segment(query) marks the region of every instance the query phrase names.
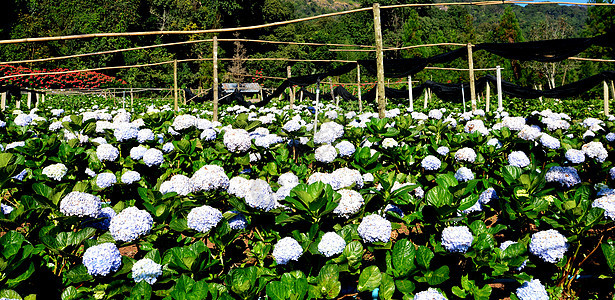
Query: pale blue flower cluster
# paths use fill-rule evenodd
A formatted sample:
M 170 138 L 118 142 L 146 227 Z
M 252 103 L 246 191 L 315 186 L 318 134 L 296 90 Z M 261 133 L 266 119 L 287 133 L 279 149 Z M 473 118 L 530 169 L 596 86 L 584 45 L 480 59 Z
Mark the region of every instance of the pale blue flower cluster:
M 27 169 L 23 169 L 20 173 L 12 177 L 14 179 L 19 181 L 23 181 L 23 180 L 28 173 L 30 171 Z
M 380 242 L 386 243 L 390 240 L 391 236 L 391 231 L 392 227 L 390 221 L 387 220 L 379 215 L 375 214 L 371 214 L 363 218 L 357 229 L 360 236 L 364 241 L 369 243 Z
M 448 147 L 444 146 L 440 146 L 436 151 L 438 154 L 442 156 L 446 156 L 449 152 L 450 151 Z
M 203 130 L 200 135 L 200 139 L 202 139 L 205 141 L 211 141 L 215 140 L 217 136 L 217 132 L 213 129 L 212 128 L 208 128 L 204 130 Z
M 604 147 L 601 142 L 591 142 L 584 144 L 581 148 L 581 150 L 590 158 L 594 158 L 597 162 L 602 163 L 605 161 L 608 156 L 608 152 L 607 151 Z
M 241 213 L 237 211 L 231 211 L 229 212 L 236 214 L 228 220 L 229 225 L 231 229 L 236 230 L 241 230 L 246 228 L 247 226 L 247 220 L 245 216 Z
M 119 250 L 115 244 L 111 243 L 105 243 L 89 247 L 84 253 L 82 261 L 88 272 L 88 274 L 95 276 L 105 276 L 112 272 L 117 271 L 121 265 L 121 256 Z
M 474 175 L 470 169 L 466 167 L 460 167 L 456 172 L 454 176 L 459 182 L 463 182 L 467 181 L 472 180 L 474 179 Z
M 533 234 L 529 246 L 530 252 L 546 262 L 552 263 L 556 263 L 562 259 L 568 248 L 567 238 L 554 229 L 550 230 L 542 231 Z
M 192 180 L 188 177 L 181 174 L 177 174 L 172 176 L 171 179 L 164 182 L 160 185 L 160 191 L 163 195 L 171 192 L 175 192 L 179 195 L 185 196 L 194 191 L 195 189 Z
M 571 167 L 566 167 L 554 166 L 549 169 L 545 175 L 546 182 L 557 182 L 563 186 L 570 187 L 580 183 L 581 180 L 578 174 L 577 170 Z
M 414 300 L 447 300 L 447 298 L 442 295 L 439 291 L 431 287 L 426 290 L 415 294 L 414 296 Z
M 246 151 L 250 149 L 252 143 L 251 138 L 247 131 L 243 129 L 227 129 L 223 137 L 223 142 L 228 151 L 237 153 L 241 153 Z
M 609 171 L 609 176 L 610 174 L 611 179 L 615 180 L 615 167 L 612 167 Z
M 261 179 L 250 180 L 249 189 L 245 193 L 244 199 L 247 205 L 251 207 L 267 211 L 274 209 L 276 205 L 276 202 L 271 188 L 269 184 L 265 181 Z
M 114 239 L 120 241 L 129 242 L 135 240 L 140 236 L 149 233 L 153 225 L 153 218 L 147 211 L 139 209 L 133 206 L 125 209 L 111 219 L 109 230 Z
M 561 144 L 559 140 L 545 133 L 543 133 L 540 138 L 540 141 L 543 146 L 549 149 L 555 150 L 556 149 L 560 148 Z
M 348 218 L 353 215 L 359 212 L 364 203 L 364 199 L 360 193 L 353 190 L 344 189 L 337 191 L 341 196 L 340 200 L 337 207 L 332 212 L 338 215 L 338 216 Z
M 615 141 L 615 133 L 611 132 L 609 133 L 605 136 L 605 137 L 608 142 L 612 142 Z
M 471 247 L 473 240 L 472 234 L 467 226 L 449 226 L 442 231 L 442 235 L 441 240 L 442 245 L 447 251 L 452 252 L 456 252 L 465 253 Z
M 96 184 L 99 188 L 104 189 L 109 187 L 117 183 L 117 179 L 115 175 L 115 174 L 108 172 L 104 173 L 101 173 L 97 175 L 96 180 Z
M 337 156 L 337 149 L 329 144 L 326 144 L 321 146 L 315 150 L 315 156 L 314 156 L 317 161 L 324 163 L 330 163 L 334 161 Z
M 138 182 L 141 178 L 141 174 L 136 171 L 128 170 L 130 171 L 126 171 L 121 177 L 121 182 L 125 184 L 131 184 L 135 182 Z
M 152 141 L 156 138 L 152 130 L 148 128 L 146 128 L 138 131 L 137 137 L 137 141 L 140 143 L 144 143 L 148 141 Z
M 101 220 L 94 221 L 88 224 L 90 226 L 99 229 L 104 230 L 108 230 L 109 228 L 110 223 L 111 219 L 117 215 L 115 211 L 110 207 L 105 207 L 100 210 L 99 215 L 95 218 Z
M 498 199 L 497 193 L 496 192 L 494 188 L 488 188 L 479 195 L 479 202 L 483 205 L 484 205 L 488 204 L 491 200 Z
M 163 163 L 164 159 L 162 151 L 159 150 L 154 148 L 149 148 L 143 155 L 143 161 L 148 167 L 157 166 L 161 165 Z
M 96 153 L 97 157 L 101 162 L 104 161 L 114 161 L 118 158 L 119 154 L 119 150 L 115 147 L 113 145 L 107 144 L 101 144 L 97 146 Z
M 206 192 L 216 190 L 227 190 L 229 187 L 229 179 L 225 172 L 223 168 L 217 165 L 205 165 L 195 172 L 191 178 L 192 183 L 194 186 L 194 192 L 202 191 Z
M 574 164 L 579 164 L 584 162 L 585 160 L 585 154 L 583 151 L 575 149 L 570 149 L 566 151 L 565 156 L 567 160 Z
M 521 287 L 518 288 L 515 293 L 519 300 L 550 300 L 549 296 L 545 288 L 538 279 L 532 279 L 534 280 L 524 282 Z
M 25 141 L 15 141 L 17 142 L 13 142 L 6 145 L 6 150 L 7 150 L 18 147 L 24 147 L 25 145 Z
M 157 281 L 158 276 L 162 275 L 162 266 L 159 264 L 148 258 L 143 258 L 135 263 L 132 268 L 132 274 L 133 280 L 137 283 L 144 280 L 151 285 Z
M 207 205 L 194 208 L 190 211 L 187 217 L 187 221 L 188 227 L 197 231 L 204 233 L 208 232 L 218 224 L 223 217 L 221 212 L 217 209 Z
M 61 181 L 62 179 L 66 174 L 68 170 L 68 169 L 65 165 L 61 163 L 57 163 L 57 164 L 50 165 L 42 169 L 42 174 L 47 176 L 48 177 L 57 181 Z
M 330 257 L 342 253 L 346 245 L 345 240 L 341 236 L 334 232 L 328 232 L 323 235 L 319 244 L 318 245 L 318 251 L 326 257 Z
M 25 114 L 20 114 L 15 117 L 14 122 L 16 125 L 24 127 L 29 125 L 32 121 L 32 116 Z
M 501 142 L 496 138 L 491 138 L 487 143 L 488 146 L 492 146 L 496 148 L 497 149 L 501 148 L 502 146 Z
M 268 148 L 272 145 L 280 143 L 284 141 L 283 138 L 275 134 L 267 134 L 267 135 L 260 137 L 255 138 L 254 140 L 254 144 L 259 147 Z
M 139 131 L 135 126 L 130 123 L 124 122 L 120 123 L 119 123 L 114 131 L 114 136 L 118 142 L 128 141 L 137 137 Z
M 512 151 L 508 156 L 508 161 L 511 166 L 515 166 L 518 167 L 523 168 L 529 165 L 530 161 L 526 154 L 522 151 Z
M 297 261 L 302 254 L 303 250 L 299 243 L 291 237 L 285 237 L 278 241 L 275 245 L 272 254 L 277 264 L 283 265 L 288 263 L 290 261 Z
M 399 144 L 395 139 L 391 138 L 386 138 L 382 140 L 381 144 L 382 148 L 387 149 L 389 149 L 394 148 L 399 146 Z
M 175 118 L 172 125 L 175 130 L 183 130 L 188 129 L 197 125 L 197 118 L 194 116 L 187 114 L 183 114 L 185 115 L 180 115 L 176 117 Z
M 343 125 L 339 124 L 335 122 L 327 122 L 323 123 L 319 130 L 314 135 L 314 144 L 331 144 L 337 139 L 343 136 L 344 132 Z
M 431 171 L 438 170 L 441 166 L 441 161 L 436 157 L 432 155 L 427 155 L 421 162 L 421 166 L 426 170 Z
M 592 206 L 593 207 L 598 207 L 604 209 L 605 211 L 604 213 L 606 217 L 612 220 L 615 220 L 615 194 L 610 193 L 612 194 L 607 194 L 593 201 Z
M 455 153 L 455 157 L 456 161 L 474 163 L 475 160 L 477 156 L 475 152 L 472 148 L 465 147 L 460 149 Z
M 345 140 L 340 142 L 334 147 L 339 151 L 340 156 L 344 157 L 348 157 L 354 154 L 356 150 L 355 146 L 353 144 L 348 141 Z
M 390 203 L 386 205 L 383 211 L 385 212 L 383 213 L 391 212 L 396 214 L 403 218 L 405 214 L 404 213 L 402 209 L 395 205 Z
M 1 203 L 0 206 L 0 211 L 1 211 L 3 215 L 7 215 L 11 213 L 14 209 L 14 207 Z
M 162 150 L 164 153 L 168 153 L 172 152 L 175 148 L 173 144 L 174 143 L 168 142 L 162 146 Z
M 101 209 L 101 199 L 97 196 L 90 194 L 82 192 L 76 191 L 72 191 L 62 198 L 60 202 L 60 212 L 67 216 L 73 216 L 86 217 L 86 216 L 94 218 L 98 217 Z
M 95 177 L 96 175 L 96 173 L 88 167 L 84 172 L 84 173 L 90 177 Z
M 293 132 L 299 130 L 301 127 L 301 125 L 298 120 L 294 119 L 291 119 L 283 125 L 282 129 L 288 132 Z

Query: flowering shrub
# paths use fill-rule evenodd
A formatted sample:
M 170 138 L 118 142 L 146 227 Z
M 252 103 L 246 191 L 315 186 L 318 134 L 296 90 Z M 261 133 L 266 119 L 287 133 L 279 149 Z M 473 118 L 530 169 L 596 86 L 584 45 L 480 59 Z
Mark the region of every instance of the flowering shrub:
M 1 80 L 0 85 L 11 84 L 26 88 L 66 89 L 72 88 L 79 89 L 109 87 L 116 87 L 127 84 L 124 80 L 102 74 L 97 72 L 90 71 L 88 72 L 58 74 L 51 74 L 17 77 L 5 79 Z M 3 78 L 5 76 L 34 73 L 59 72 L 69 71 L 69 69 L 60 68 L 54 69 L 33 70 L 22 66 L 6 65 L 0 65 L 0 74 Z

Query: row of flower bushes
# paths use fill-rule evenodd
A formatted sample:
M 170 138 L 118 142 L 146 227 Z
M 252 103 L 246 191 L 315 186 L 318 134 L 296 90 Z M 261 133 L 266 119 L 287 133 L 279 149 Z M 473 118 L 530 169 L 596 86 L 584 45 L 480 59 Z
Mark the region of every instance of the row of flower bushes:
M 72 88 L 77 89 L 95 88 L 118 87 L 127 84 L 124 80 L 96 72 L 90 71 L 88 72 L 82 72 L 58 74 L 47 74 L 9 78 L 0 80 L 0 85 L 15 85 L 20 87 L 29 88 L 62 89 L 68 89 Z M 35 73 L 60 72 L 71 71 L 64 68 L 36 70 L 21 66 L 7 65 L 0 65 L 0 77 L 15 75 Z

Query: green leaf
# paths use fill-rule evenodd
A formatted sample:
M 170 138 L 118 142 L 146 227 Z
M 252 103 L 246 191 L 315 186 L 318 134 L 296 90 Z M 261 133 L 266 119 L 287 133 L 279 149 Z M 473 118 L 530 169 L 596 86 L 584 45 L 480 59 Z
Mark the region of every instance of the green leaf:
M 395 283 L 396 286 L 399 291 L 406 295 L 409 294 L 410 294 L 415 290 L 415 286 L 413 282 L 410 280 L 396 280 Z
M 92 275 L 88 274 L 86 267 L 83 265 L 78 265 L 78 266 L 71 269 L 67 272 L 64 273 L 64 280 L 66 280 L 69 284 L 72 283 L 78 283 L 86 281 L 93 279 Z
M 61 295 L 61 299 L 64 300 L 69 300 L 76 299 L 78 295 L 78 292 L 76 288 L 72 286 L 70 286 L 64 290 Z
M 608 241 L 602 243 L 601 248 L 604 256 L 607 262 L 607 264 L 612 271 L 615 271 L 615 240 L 610 239 L 612 240 L 606 240 Z
M 144 280 L 143 280 L 136 284 L 137 285 L 133 288 L 132 288 L 129 300 L 135 300 L 139 299 L 148 300 L 151 298 L 152 289 L 151 285 Z
M 379 287 L 382 278 L 382 274 L 377 266 L 369 266 L 362 271 L 359 278 L 358 287 L 357 287 L 359 292 L 366 291 L 371 291 L 378 287 Z
M 425 246 L 419 246 L 416 252 L 416 260 L 418 265 L 425 269 L 429 269 L 430 263 L 433 258 L 434 258 L 435 254 L 430 249 Z
M 382 274 L 382 278 L 380 283 L 379 294 L 380 299 L 391 300 L 395 291 L 395 285 L 394 281 L 392 277 L 386 274 Z
M 453 195 L 445 188 L 441 186 L 436 186 L 428 191 L 426 196 L 427 202 L 435 207 L 441 207 L 445 205 L 451 205 L 453 201 Z
M 395 270 L 394 274 L 396 278 L 402 277 L 408 275 L 409 272 L 415 269 L 414 259 L 415 255 L 415 246 L 408 239 L 402 239 L 395 242 L 392 251 L 392 264 Z
M 32 183 L 32 188 L 35 193 L 48 199 L 51 199 L 53 191 L 53 189 L 49 187 L 42 183 L 34 183 L 33 185 Z
M 16 291 L 8 289 L 2 289 L 4 290 L 0 290 L 0 297 L 10 299 L 17 299 L 21 300 L 22 298 Z
M 453 174 L 447 174 L 441 174 L 437 176 L 436 181 L 437 185 L 442 187 L 446 189 L 447 188 L 452 187 L 458 185 L 458 181 L 454 176 Z
M 434 271 L 429 271 L 425 272 L 424 277 L 426 281 L 428 284 L 433 286 L 438 285 L 449 279 L 449 267 L 445 265 L 441 267 Z

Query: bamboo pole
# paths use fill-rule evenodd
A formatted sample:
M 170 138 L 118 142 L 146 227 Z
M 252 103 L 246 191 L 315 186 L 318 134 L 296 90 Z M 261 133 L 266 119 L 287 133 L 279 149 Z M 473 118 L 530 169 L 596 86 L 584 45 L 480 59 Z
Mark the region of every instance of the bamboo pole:
M 378 110 L 379 118 L 384 118 L 385 114 L 386 106 L 384 80 L 384 67 L 383 63 L 382 40 L 381 21 L 380 12 L 380 7 L 379 3 L 373 3 L 374 28 L 375 32 L 376 50 L 377 79 L 377 84 L 378 98 L 377 96 Z
M 414 110 L 413 97 L 412 85 L 411 81 L 411 77 L 409 74 L 408 79 L 408 83 L 409 101 L 409 107 L 411 112 L 415 111 Z
M 174 60 L 173 68 L 174 72 L 174 89 L 173 87 L 174 93 L 174 109 L 177 113 L 179 111 L 178 104 L 178 94 L 177 87 L 178 89 L 177 74 L 177 60 Z
M 501 67 L 498 65 L 496 68 L 497 87 L 498 97 L 498 111 L 502 111 L 503 110 L 502 99 L 502 94 L 501 75 Z
M 8 91 L 7 92 L 1 93 L 0 104 L 0 108 L 3 112 L 6 108 L 6 102 Z
M 615 101 L 615 85 L 613 80 L 610 81 L 611 87 L 611 91 L 613 100 Z
M 362 112 L 362 104 L 361 85 L 361 79 L 360 66 L 361 65 L 357 64 L 357 88 L 358 94 L 359 110 L 361 114 Z
M 27 106 L 29 110 L 31 108 L 32 96 L 32 92 L 28 92 L 27 95 Z
M 290 109 L 293 109 L 294 104 L 295 100 L 294 86 L 293 85 L 289 85 L 290 103 Z M 288 65 L 287 68 L 287 79 L 292 77 L 292 69 L 290 65 Z
M 604 113 L 607 117 L 609 114 L 609 96 L 608 85 L 606 81 L 603 81 L 604 102 Z
M 316 134 L 317 130 L 317 126 L 319 110 L 319 104 L 320 86 L 320 80 L 318 80 L 316 84 L 316 96 L 315 103 L 316 103 L 314 108 L 315 112 L 313 129 L 314 131 L 314 137 Z
M 133 90 L 131 87 L 130 94 L 130 99 L 131 111 L 134 111 L 134 97 Z
M 476 99 L 475 80 L 474 76 L 473 61 L 473 53 L 472 49 L 473 45 L 469 42 L 467 45 L 468 56 L 469 76 L 470 91 L 471 107 L 473 112 L 475 111 L 477 106 Z
M 16 97 L 16 108 L 19 109 L 20 109 L 21 102 L 21 98 L 22 96 L 20 92 L 19 96 Z
M 332 100 L 333 102 L 335 98 L 333 88 L 332 79 L 329 80 L 330 88 L 330 92 Z M 336 104 L 337 106 L 337 103 Z
M 123 93 L 122 100 L 122 106 L 125 111 L 126 102 L 125 104 L 126 100 L 125 98 L 126 94 L 125 96 L 125 91 L 121 92 Z
M 486 88 L 486 112 L 489 112 L 490 110 L 490 85 L 491 84 L 487 83 Z
M 466 105 L 465 92 L 463 86 L 463 84 L 461 84 L 462 101 L 463 111 L 465 114 L 466 112 Z
M 218 91 L 218 60 L 217 62 L 218 47 L 217 36 L 214 36 L 213 39 L 213 95 L 213 121 L 218 121 L 218 96 L 219 98 Z
M 424 102 L 423 109 L 426 109 L 427 107 L 428 99 L 429 101 L 430 89 L 428 88 L 426 89 L 425 90 Z

